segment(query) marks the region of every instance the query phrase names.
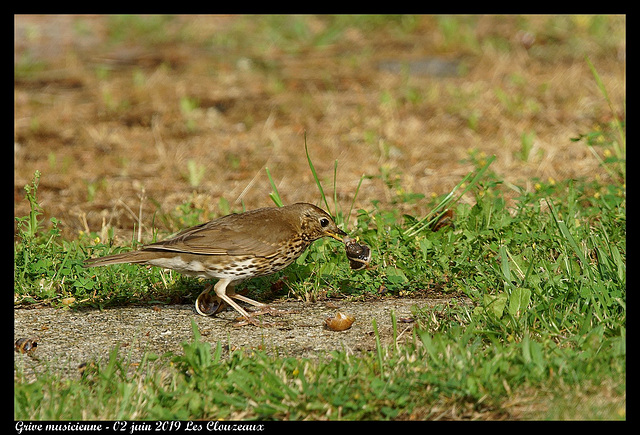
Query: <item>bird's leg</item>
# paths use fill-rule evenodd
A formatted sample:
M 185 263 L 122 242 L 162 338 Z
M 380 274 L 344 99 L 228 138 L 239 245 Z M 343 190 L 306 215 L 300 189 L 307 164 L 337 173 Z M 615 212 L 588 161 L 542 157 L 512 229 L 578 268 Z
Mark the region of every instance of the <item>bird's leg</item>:
M 227 279 L 220 279 L 215 286 L 208 285 L 198 298 L 195 305 L 197 312 L 202 315 L 209 316 L 216 314 L 229 305 L 235 309 L 242 316 L 241 320 L 234 326 L 243 326 L 249 324 L 257 326 L 271 326 L 268 324 L 257 320 L 253 317 L 264 314 L 279 315 L 284 313 L 279 310 L 271 308 L 265 304 L 235 293 L 234 284 L 233 280 Z M 232 300 L 235 299 L 258 307 L 259 311 L 248 312 Z M 215 295 L 210 293 L 213 287 Z
M 235 326 L 241 326 L 251 324 L 257 326 L 270 326 L 252 318 L 245 310 L 234 302 L 230 297 L 235 296 L 233 280 L 226 279 L 222 279 L 214 286 L 208 285 L 202 293 L 198 297 L 195 304 L 196 311 L 201 315 L 210 316 L 219 312 L 227 306 L 230 305 L 243 316 L 240 321 L 235 324 Z M 215 294 L 210 294 L 213 287 Z M 230 293 L 227 294 L 227 289 Z
M 223 280 L 219 280 L 215 287 L 213 285 L 209 284 L 199 296 L 196 302 L 196 312 L 203 316 L 212 316 L 223 310 L 229 305 L 225 299 L 221 298 L 216 290 L 222 281 Z M 233 284 L 229 282 L 226 282 L 221 286 L 226 287 L 231 291 L 233 291 Z M 214 288 L 215 294 L 211 294 L 211 289 Z
M 266 304 L 256 301 L 240 294 L 238 294 L 234 292 L 229 292 L 228 295 L 230 297 L 244 302 L 255 306 L 261 308 L 263 308 L 267 306 Z
M 233 280 L 226 278 L 219 280 L 214 287 L 214 291 L 217 296 L 233 308 L 244 317 L 248 319 L 250 317 L 248 313 L 241 307 L 237 303 L 232 300 L 230 296 L 226 294 L 226 288 Z M 233 288 L 230 288 L 230 291 L 233 292 Z

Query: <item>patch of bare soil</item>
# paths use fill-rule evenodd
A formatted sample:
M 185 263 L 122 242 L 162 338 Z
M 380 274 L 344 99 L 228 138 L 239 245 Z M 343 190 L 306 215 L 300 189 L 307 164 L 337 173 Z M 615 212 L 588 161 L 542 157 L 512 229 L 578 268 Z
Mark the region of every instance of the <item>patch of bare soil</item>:
M 346 300 L 308 303 L 297 301 L 281 301 L 273 303 L 272 307 L 287 312 L 277 316 L 260 316 L 269 327 L 234 326 L 235 312 L 227 310 L 214 317 L 204 317 L 196 314 L 192 305 L 145 306 L 98 309 L 69 310 L 48 308 L 14 310 L 14 340 L 29 338 L 38 344 L 32 354 L 15 353 L 16 367 L 24 367 L 26 376 L 30 377 L 47 366 L 64 376 L 79 377 L 78 366 L 100 358 L 106 359 L 114 346 L 120 346 L 120 354 L 130 356 L 132 364 L 139 362 L 144 352 L 151 352 L 160 355 L 170 351 L 178 354 L 182 352 L 181 343 L 192 340 L 191 320 L 195 321 L 202 336 L 201 340 L 215 345 L 220 340 L 226 353 L 234 349 L 260 349 L 283 356 L 316 358 L 327 354 L 333 350 L 344 350 L 350 353 L 375 351 L 375 336 L 371 321 L 375 318 L 382 345 L 388 345 L 393 339 L 391 312 L 395 311 L 399 343 L 410 338 L 415 319 L 412 309 L 451 303 L 468 303 L 467 299 L 435 298 L 384 298 L 370 301 L 350 301 Z M 325 327 L 325 319 L 339 312 L 351 315 L 356 319 L 351 327 L 344 331 L 333 331 Z
M 309 152 L 326 190 L 332 189 L 334 161 L 338 160 L 337 202 L 347 212 L 361 176 L 366 173 L 354 209 L 371 207 L 371 201 L 418 216 L 428 213 L 427 201 L 404 201 L 396 195 L 415 193 L 429 197 L 447 193 L 475 166 L 468 156 L 475 149 L 477 161 L 496 154 L 491 169 L 507 182 L 533 189 L 532 177 L 543 180 L 606 174 L 588 148 L 569 140 L 609 123 L 613 117 L 583 57 L 590 56 L 620 116 L 624 119 L 625 57 L 624 17 L 612 18 L 615 28 L 609 39 L 594 40 L 587 21 L 569 17 L 527 17 L 528 32 L 522 32 L 519 17 L 476 17 L 472 27 L 460 27 L 461 37 L 447 40 L 437 16 L 418 17 L 414 31 L 402 33 L 351 27 L 328 45 L 305 45 L 293 37 L 289 44 L 276 38 L 288 30 L 248 17 L 181 16 L 164 20 L 138 18 L 123 26 L 115 17 L 87 16 L 15 16 L 15 77 L 14 214 L 22 217 L 29 211 L 23 189 L 37 169 L 42 172 L 39 195 L 45 218 L 57 217 L 65 237 L 76 238 L 79 232 L 113 229 L 118 243 L 129 242 L 134 227 L 142 226 L 145 241 L 149 239 L 154 225 L 166 233 L 178 230 L 155 218 L 190 200 L 205 211 L 203 219 L 221 215 L 220 198 L 224 198 L 234 210 L 272 205 L 268 195 L 272 190 L 264 168 L 268 167 L 285 203 L 319 201 L 319 195 L 304 153 L 303 132 L 307 132 Z M 327 25 L 320 17 L 307 19 L 310 34 L 323 35 Z M 118 43 L 117 35 L 136 25 L 151 29 Z M 523 141 L 529 141 L 527 156 L 522 158 Z

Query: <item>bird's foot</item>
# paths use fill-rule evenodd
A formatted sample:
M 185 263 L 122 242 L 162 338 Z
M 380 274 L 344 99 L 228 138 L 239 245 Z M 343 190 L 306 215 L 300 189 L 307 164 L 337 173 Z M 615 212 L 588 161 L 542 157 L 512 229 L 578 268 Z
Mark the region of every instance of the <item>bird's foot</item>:
M 280 316 L 296 312 L 298 311 L 294 310 L 282 310 L 278 309 L 265 305 L 257 310 L 249 312 L 249 316 L 247 317 L 242 316 L 235 319 L 234 326 L 238 327 L 242 326 L 251 325 L 262 327 L 270 327 L 275 325 L 279 322 L 271 323 L 266 321 L 259 317 L 263 315 L 268 314 L 272 316 Z

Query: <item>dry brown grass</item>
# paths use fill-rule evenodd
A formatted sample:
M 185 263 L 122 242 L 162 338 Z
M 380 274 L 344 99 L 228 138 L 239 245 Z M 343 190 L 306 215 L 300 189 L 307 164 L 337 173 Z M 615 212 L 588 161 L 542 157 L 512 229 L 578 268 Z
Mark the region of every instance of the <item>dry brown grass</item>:
M 361 174 L 374 176 L 364 181 L 355 207 L 370 208 L 372 199 L 417 215 L 426 213 L 427 202 L 392 204 L 394 192 L 380 178 L 381 168 L 397 178 L 397 188 L 430 196 L 448 192 L 474 165 L 466 160 L 471 149 L 498 157 L 491 168 L 507 182 L 533 189 L 531 179 L 607 176 L 585 147 L 569 139 L 604 126 L 613 118 L 583 57 L 589 55 L 622 118 L 625 113 L 625 17 L 606 17 L 604 30 L 595 27 L 594 17 L 473 17 L 464 20 L 452 37 L 436 17 L 419 17 L 408 31 L 390 25 L 369 30 L 364 26 L 349 26 L 331 44 L 320 46 L 294 39 L 282 43 L 265 37 L 285 32 L 254 17 L 176 17 L 145 33 L 125 33 L 119 40 L 113 20 L 102 17 L 59 17 L 17 16 L 16 24 L 15 134 L 14 215 L 21 216 L 28 212 L 22 188 L 38 168 L 43 174 L 38 194 L 46 217 L 58 216 L 67 237 L 75 237 L 79 231 L 114 227 L 117 235 L 128 241 L 142 201 L 142 224 L 148 232 L 158 203 L 164 213 L 192 198 L 212 217 L 220 213 L 218 200 L 225 197 L 234 209 L 271 205 L 268 195 L 271 190 L 264 168 L 268 167 L 285 202 L 318 201 L 319 196 L 305 157 L 303 135 L 306 130 L 311 157 L 326 187 L 331 185 L 334 161 L 338 159 L 338 202 L 347 211 Z M 380 67 L 380 62 L 411 61 L 424 59 L 457 60 L 464 73 L 444 76 L 396 72 Z M 330 21 L 310 16 L 306 21 L 309 34 L 322 36 Z M 536 132 L 530 155 L 527 161 L 519 158 L 523 133 Z M 189 183 L 189 162 L 204 173 L 196 187 Z

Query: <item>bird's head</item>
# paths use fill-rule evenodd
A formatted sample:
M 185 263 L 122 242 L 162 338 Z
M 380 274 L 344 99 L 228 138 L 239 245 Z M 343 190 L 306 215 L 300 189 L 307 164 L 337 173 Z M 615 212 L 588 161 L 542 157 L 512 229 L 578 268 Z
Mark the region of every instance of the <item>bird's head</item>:
M 309 241 L 313 241 L 323 237 L 331 237 L 341 242 L 347 234 L 338 227 L 331 216 L 326 212 L 320 208 L 314 205 L 306 203 L 297 203 L 290 206 L 299 209 L 301 222 L 301 231 L 303 238 Z

